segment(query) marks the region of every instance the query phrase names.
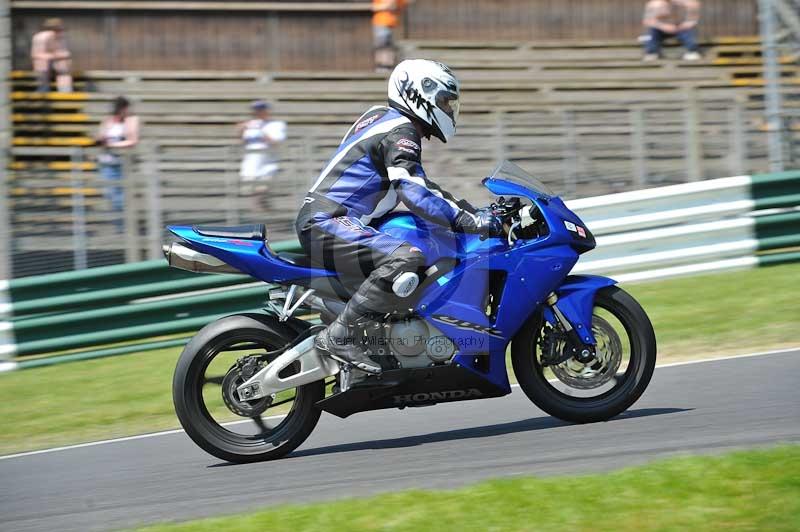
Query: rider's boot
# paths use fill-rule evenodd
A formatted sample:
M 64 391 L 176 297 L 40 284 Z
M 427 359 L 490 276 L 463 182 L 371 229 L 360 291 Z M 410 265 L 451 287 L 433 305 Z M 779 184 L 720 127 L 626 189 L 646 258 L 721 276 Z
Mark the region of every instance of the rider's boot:
M 340 316 L 323 331 L 318 334 L 316 342 L 318 348 L 326 351 L 333 357 L 344 361 L 365 372 L 376 374 L 381 372 L 381 366 L 369 357 L 363 345 L 363 325 L 370 321 L 370 316 L 386 314 L 394 310 L 399 299 L 393 284 L 401 274 L 418 270 L 424 263 L 424 257 L 420 250 L 404 243 L 382 261 L 382 262 L 361 285 L 349 301 Z M 410 295 L 403 290 L 402 297 L 406 298 Z
M 363 326 L 368 320 L 366 313 L 360 311 L 354 296 L 348 303 L 339 317 L 324 330 L 319 333 L 314 341 L 317 348 L 327 352 L 333 358 L 352 365 L 356 368 L 368 373 L 375 374 L 381 373 L 382 369 L 380 365 L 369 357 L 363 344 Z

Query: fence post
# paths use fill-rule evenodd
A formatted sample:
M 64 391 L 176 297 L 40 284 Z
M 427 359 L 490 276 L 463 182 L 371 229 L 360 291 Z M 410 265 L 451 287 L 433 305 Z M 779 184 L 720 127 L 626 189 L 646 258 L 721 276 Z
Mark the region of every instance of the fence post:
M 640 107 L 635 107 L 630 110 L 631 134 L 631 148 L 634 183 L 637 188 L 644 188 L 648 179 L 646 163 L 647 159 L 645 137 L 645 121 L 644 110 Z
M 685 148 L 688 180 L 692 182 L 701 180 L 703 175 L 702 164 L 702 143 L 699 128 L 699 117 L 700 111 L 696 91 L 690 87 L 685 90 L 686 99 L 685 118 L 686 144 Z
M 737 98 L 733 102 L 729 112 L 730 139 L 729 152 L 729 171 L 733 176 L 746 174 L 745 167 L 745 161 L 747 158 L 747 147 L 744 126 L 744 115 L 742 102 Z
M 0 241 L 0 279 L 8 279 L 12 277 L 12 240 L 10 216 L 8 205 L 8 175 L 5 171 L 8 167 L 9 148 L 11 144 L 11 126 L 9 108 L 9 98 L 8 83 L 4 79 L 0 85 L 0 168 L 4 171 L 0 181 L 0 227 L 4 228 L 5 233 Z M 6 75 L 11 72 L 11 39 L 9 2 L 4 1 L 0 3 L 0 71 Z
M 495 130 L 496 142 L 496 158 L 498 162 L 504 161 L 506 159 L 505 152 L 505 113 L 502 111 L 496 111 L 495 116 L 496 126 Z
M 125 254 L 125 261 L 128 263 L 139 261 L 139 248 L 138 239 L 139 235 L 138 218 L 138 206 L 137 183 L 139 180 L 139 168 L 135 168 L 132 155 L 126 152 L 123 154 L 123 177 L 122 181 L 123 193 L 123 211 Z
M 567 194 L 571 196 L 575 194 L 577 189 L 578 157 L 577 138 L 575 127 L 575 123 L 574 112 L 570 110 L 562 110 L 562 123 L 565 130 L 565 134 L 563 150 L 563 162 L 564 168 L 565 190 Z
M 237 225 L 239 222 L 239 215 L 237 205 L 237 201 L 239 190 L 239 178 L 238 174 L 235 170 L 234 146 L 224 146 L 225 154 L 224 158 L 225 164 L 225 194 L 226 216 L 226 223 L 230 225 Z
M 784 159 L 782 138 L 783 134 L 783 126 L 781 116 L 782 105 L 780 71 L 777 46 L 777 21 L 774 0 L 758 0 L 763 62 L 764 66 L 766 110 L 769 161 L 770 172 L 776 173 L 784 171 Z
M 84 181 L 82 173 L 82 166 L 83 158 L 81 149 L 76 147 L 71 152 L 71 158 L 72 167 L 70 173 L 72 196 L 73 261 L 75 270 L 87 269 L 87 246 L 86 223 L 86 213 L 84 197 Z
M 160 178 L 158 170 L 158 145 L 154 143 L 149 145 L 146 152 L 145 169 L 147 192 L 147 257 L 150 259 L 160 259 L 162 256 L 162 242 L 163 220 L 161 194 Z

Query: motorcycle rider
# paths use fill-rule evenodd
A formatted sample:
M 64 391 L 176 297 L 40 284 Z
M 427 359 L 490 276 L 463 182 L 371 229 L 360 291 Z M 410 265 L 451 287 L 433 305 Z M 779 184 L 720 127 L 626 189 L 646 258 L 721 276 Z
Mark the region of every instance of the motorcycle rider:
M 450 227 L 453 231 L 485 234 L 492 236 L 502 234 L 502 224 L 488 211 L 478 211 L 466 201 L 456 199 L 427 178 L 421 163 L 421 141 L 433 135 L 445 143 L 454 136 L 459 110 L 460 84 L 449 68 L 438 62 L 426 60 L 406 60 L 397 65 L 390 77 L 388 88 L 388 106 L 375 106 L 366 111 L 349 129 L 336 153 L 323 170 L 305 198 L 295 224 L 301 245 L 311 259 L 341 274 L 369 274 L 334 322 L 317 335 L 315 345 L 333 357 L 368 373 L 381 373 L 381 366 L 370 358 L 361 342 L 363 325 L 373 316 L 394 311 L 401 299 L 410 297 L 419 282 L 418 271 L 424 267 L 426 260 L 420 249 L 367 225 L 396 208 L 400 202 L 413 213 L 434 223 Z

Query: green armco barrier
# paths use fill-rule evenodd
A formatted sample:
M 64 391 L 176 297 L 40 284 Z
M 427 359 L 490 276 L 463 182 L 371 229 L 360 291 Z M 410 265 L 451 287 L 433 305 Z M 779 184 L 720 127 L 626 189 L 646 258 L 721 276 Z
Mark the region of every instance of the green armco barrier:
M 195 332 L 207 324 L 233 312 L 222 312 L 166 322 L 157 322 L 134 326 L 129 326 L 61 337 L 51 337 L 18 345 L 18 355 L 55 352 L 62 350 L 104 345 L 131 340 L 141 339 L 180 333 Z M 236 312 L 260 311 L 260 308 L 239 308 Z
M 800 205 L 800 171 L 790 171 L 781 173 L 752 175 L 751 194 L 755 204 L 756 210 L 776 208 L 792 207 Z
M 68 295 L 83 294 L 100 290 L 134 287 L 148 284 L 192 278 L 204 275 L 168 267 L 165 259 L 148 261 L 103 267 L 11 280 L 8 288 L 15 310 L 17 304 L 29 300 Z M 270 248 L 274 251 L 296 251 L 300 249 L 297 241 L 270 243 Z M 243 282 L 248 277 L 242 276 Z
M 185 278 L 86 292 L 81 292 L 29 300 L 14 303 L 13 311 L 15 317 L 21 317 L 39 313 L 46 313 L 66 309 L 79 309 L 96 308 L 100 306 L 106 307 L 132 300 L 164 295 L 229 286 L 254 281 L 250 277 L 238 275 L 195 274 Z
M 233 288 L 220 292 L 183 297 L 133 305 L 128 305 L 59 314 L 49 315 L 22 320 L 14 324 L 18 355 L 37 352 L 38 341 L 50 338 L 64 339 L 77 335 L 90 334 L 102 329 L 98 334 L 106 334 L 108 330 L 152 324 L 166 324 L 190 318 L 238 312 L 243 309 L 262 309 L 268 297 L 266 284 L 258 287 L 242 288 Z M 182 330 L 167 330 L 162 334 L 171 334 Z M 57 349 L 70 349 L 77 346 L 69 345 Z
M 772 250 L 800 246 L 800 212 L 785 213 L 763 216 L 759 216 L 755 218 L 755 229 L 759 251 Z
M 78 353 L 20 361 L 17 365 L 19 369 L 30 369 L 55 365 L 70 362 L 76 362 L 90 360 L 146 351 L 182 346 L 188 342 L 187 338 L 138 343 L 131 345 L 121 346 Z
M 800 262 L 800 251 L 794 251 L 796 252 L 777 253 L 773 253 L 761 255 L 758 256 L 758 261 L 760 266 L 773 266 L 792 263 L 796 262 Z

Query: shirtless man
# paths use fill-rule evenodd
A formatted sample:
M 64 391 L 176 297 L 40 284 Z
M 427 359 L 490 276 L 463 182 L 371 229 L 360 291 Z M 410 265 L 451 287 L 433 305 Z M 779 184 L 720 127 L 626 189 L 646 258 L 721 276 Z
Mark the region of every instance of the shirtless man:
M 649 38 L 646 45 L 644 61 L 654 61 L 660 58 L 661 48 L 664 40 L 673 37 L 677 38 L 687 50 L 682 59 L 688 61 L 696 61 L 701 59 L 696 36 L 696 28 L 700 18 L 700 2 L 696 0 L 649 0 L 646 6 L 643 20 L 643 24 L 647 30 Z
M 40 31 L 35 34 L 32 39 L 31 53 L 32 65 L 37 77 L 37 92 L 49 92 L 50 78 L 55 75 L 58 92 L 72 92 L 72 78 L 70 74 L 71 64 L 71 54 L 67 48 L 64 36 L 64 28 L 60 19 L 52 18 L 45 21 Z

